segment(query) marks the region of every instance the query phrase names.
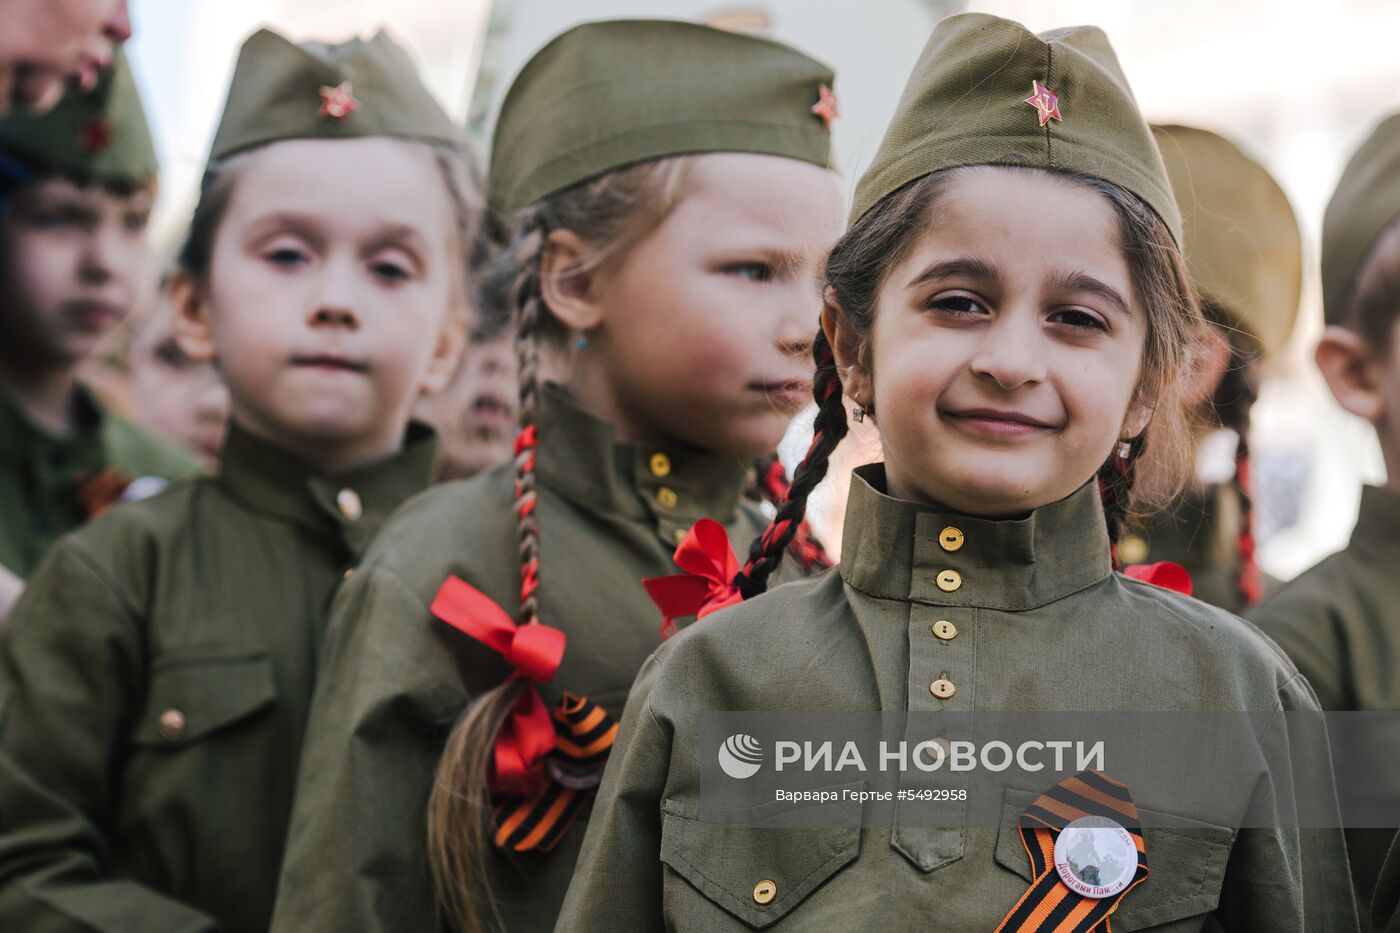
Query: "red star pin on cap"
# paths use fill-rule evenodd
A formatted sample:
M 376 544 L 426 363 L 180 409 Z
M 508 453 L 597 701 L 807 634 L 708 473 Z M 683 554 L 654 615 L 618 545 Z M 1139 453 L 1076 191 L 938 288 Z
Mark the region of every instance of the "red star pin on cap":
M 837 97 L 830 87 L 822 83 L 819 90 L 820 98 L 819 102 L 810 108 L 811 112 L 822 120 L 825 129 L 829 130 L 833 121 L 840 116 Z
M 354 98 L 350 82 L 346 81 L 335 87 L 321 86 L 320 91 L 322 101 L 319 111 L 320 116 L 328 117 L 337 121 L 343 121 L 360 107 L 359 102 Z
M 82 130 L 79 137 L 79 144 L 84 151 L 93 154 L 100 152 L 109 146 L 114 135 L 112 126 L 106 119 L 99 117 L 90 121 Z
M 1039 124 L 1042 128 L 1052 119 L 1064 122 L 1059 109 L 1058 95 L 1047 88 L 1037 80 L 1033 80 L 1033 92 L 1031 97 L 1027 98 L 1024 102 L 1031 105 L 1038 112 Z

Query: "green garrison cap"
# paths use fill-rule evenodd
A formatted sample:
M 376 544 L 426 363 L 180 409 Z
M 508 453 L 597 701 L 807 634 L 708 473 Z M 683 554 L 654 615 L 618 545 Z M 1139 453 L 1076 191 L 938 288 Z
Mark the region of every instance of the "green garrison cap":
M 266 28 L 247 38 L 240 51 L 222 117 L 211 148 L 210 162 L 249 148 L 281 140 L 301 138 L 342 139 L 375 136 L 389 136 L 459 144 L 462 140 L 460 131 L 423 84 L 408 53 L 381 31 L 367 41 L 356 38 L 336 45 L 317 42 L 295 43 Z
M 0 148 L 54 171 L 90 178 L 130 183 L 143 183 L 156 177 L 159 166 L 146 116 L 125 55 L 119 50 L 111 67 L 91 92 L 70 91 L 54 109 L 44 114 L 16 114 L 0 120 Z
M 503 219 L 543 197 L 621 167 L 665 157 L 704 152 L 749 152 L 789 157 L 825 167 L 830 163 L 829 121 L 837 114 L 831 90 L 835 74 L 825 65 L 782 43 L 679 21 L 621 20 L 583 24 L 556 37 L 524 66 L 506 96 L 495 130 L 489 182 L 491 207 Z
M 1203 129 L 1177 125 L 1153 126 L 1183 219 L 1185 255 L 1190 273 L 1203 297 L 1221 309 L 1234 325 L 1252 336 L 1269 356 L 1279 352 L 1289 338 L 1296 320 L 1302 285 L 1302 250 L 1300 229 L 1286 195 L 1269 173 L 1225 138 Z
M 1004 164 L 1080 173 L 1113 183 L 1137 195 L 1160 216 L 1179 245 L 1182 241 L 1180 217 L 1158 149 L 1104 32 L 1094 27 L 1071 27 L 1035 35 L 1019 24 L 987 14 L 952 15 L 938 24 L 917 63 L 875 159 L 858 184 L 851 217 L 854 222 L 886 196 L 914 180 L 940 170 L 967 165 Z
M 1350 160 L 1325 212 L 1321 248 L 1322 281 L 1326 324 L 1347 324 L 1352 294 L 1365 262 L 1383 233 L 1400 214 L 1400 114 L 1394 114 L 1381 122 Z

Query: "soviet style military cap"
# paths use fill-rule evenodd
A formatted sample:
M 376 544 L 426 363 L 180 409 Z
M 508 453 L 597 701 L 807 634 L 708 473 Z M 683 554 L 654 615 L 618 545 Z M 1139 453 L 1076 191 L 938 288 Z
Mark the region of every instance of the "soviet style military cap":
M 1035 35 L 1020 24 L 985 14 L 961 14 L 944 19 L 936 28 L 917 63 L 875 159 L 858 184 L 851 218 L 856 221 L 881 199 L 914 180 L 940 170 L 967 165 L 1004 164 L 1084 174 L 1111 182 L 1135 194 L 1159 214 L 1179 246 L 1182 242 L 1180 217 L 1160 153 L 1105 34 L 1096 27 L 1071 27 Z
M 1231 324 L 1252 336 L 1269 356 L 1280 351 L 1289 338 L 1296 320 L 1302 285 L 1302 245 L 1298 223 L 1286 195 L 1269 173 L 1225 138 L 1203 129 L 1177 125 L 1153 126 L 1183 219 L 1185 256 L 1191 274 L 1203 298 L 1227 315 Z
M 265 28 L 246 40 L 240 51 L 225 106 L 210 152 L 211 162 L 256 146 L 287 139 L 343 139 L 384 135 L 459 145 L 461 132 L 423 84 L 408 53 L 381 31 L 367 41 L 357 38 L 337 44 L 314 42 L 295 43 Z
M 159 168 L 148 122 L 125 55 L 119 49 L 112 65 L 91 92 L 70 91 L 55 108 L 45 114 L 16 114 L 0 119 L 0 148 L 46 169 L 90 179 L 140 184 L 156 177 Z
M 628 165 L 679 155 L 720 151 L 770 154 L 827 166 L 830 158 L 830 122 L 836 115 L 832 69 L 789 46 L 773 41 L 679 21 L 619 20 L 582 24 L 553 39 L 526 64 L 508 91 L 495 129 L 489 183 L 491 205 L 499 221 L 547 195 Z

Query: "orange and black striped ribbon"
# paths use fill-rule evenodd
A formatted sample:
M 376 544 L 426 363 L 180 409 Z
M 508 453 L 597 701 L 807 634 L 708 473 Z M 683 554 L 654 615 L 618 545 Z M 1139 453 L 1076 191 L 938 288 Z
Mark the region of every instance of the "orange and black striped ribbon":
M 515 852 L 550 851 L 567 832 L 595 791 L 618 732 L 618 723 L 605 709 L 587 698 L 566 693 L 551 713 L 556 735 L 556 747 L 545 761 L 549 779 L 545 790 L 537 796 L 502 801 L 493 811 L 493 837 L 497 847 Z
M 1019 818 L 1021 839 L 1031 860 L 1033 883 L 997 928 L 997 933 L 1111 933 L 1109 918 L 1126 895 L 1146 878 L 1148 870 L 1139 814 L 1127 787 L 1092 769 L 1067 778 L 1034 800 Z M 1130 832 L 1137 850 L 1138 865 L 1131 883 L 1119 894 L 1099 899 L 1082 896 L 1063 883 L 1054 863 L 1055 840 L 1068 824 L 1085 816 L 1102 816 L 1113 820 Z

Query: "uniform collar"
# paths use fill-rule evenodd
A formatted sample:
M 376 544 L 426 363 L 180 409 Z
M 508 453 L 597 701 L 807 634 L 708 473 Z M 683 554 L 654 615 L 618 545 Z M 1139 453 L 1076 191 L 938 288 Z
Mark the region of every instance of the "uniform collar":
M 32 462 L 37 458 L 43 458 L 42 466 L 56 470 L 79 470 L 85 467 L 104 464 L 103 441 L 109 416 L 105 408 L 89 388 L 78 382 L 74 387 L 75 429 L 69 437 L 57 437 L 32 422 L 9 396 L 0 392 L 0 460 L 17 463 Z
M 1043 606 L 1104 579 L 1111 571 L 1108 536 L 1096 485 L 1090 482 L 1063 500 L 1040 508 L 1021 520 L 994 520 L 972 517 L 933 506 L 898 500 L 885 494 L 884 464 L 872 464 L 855 470 L 846 512 L 841 571 L 847 584 L 872 596 L 948 606 L 980 607 L 1013 611 Z
M 1375 548 L 1400 548 L 1400 493 L 1385 487 L 1367 485 L 1363 488 L 1358 519 L 1350 539 L 1350 547 Z
M 704 452 L 672 445 L 616 444 L 611 424 L 584 411 L 560 386 L 547 383 L 540 392 L 537 419 L 540 432 L 538 480 L 587 510 L 651 522 L 664 543 L 673 547 L 696 520 L 706 517 L 725 523 L 734 515 L 745 486 L 750 464 L 737 456 Z
M 358 555 L 386 517 L 406 499 L 429 485 L 436 443 L 432 429 L 415 421 L 409 425 L 402 450 L 393 456 L 362 468 L 332 475 L 322 474 L 285 450 L 256 437 L 232 422 L 221 455 L 217 482 L 250 509 L 290 521 L 312 531 L 339 537 Z

